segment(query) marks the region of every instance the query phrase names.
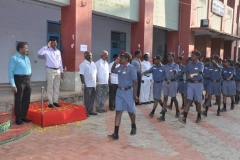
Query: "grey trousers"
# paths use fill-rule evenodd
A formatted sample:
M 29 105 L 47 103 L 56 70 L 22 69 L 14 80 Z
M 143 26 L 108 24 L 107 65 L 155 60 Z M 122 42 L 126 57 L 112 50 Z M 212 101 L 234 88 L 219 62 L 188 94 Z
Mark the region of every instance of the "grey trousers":
M 95 88 L 93 87 L 86 87 L 88 88 L 84 90 L 84 103 L 86 108 L 86 112 L 88 113 L 93 111 L 93 107 L 96 94 Z
M 96 93 L 96 109 L 97 111 L 105 108 L 104 107 L 107 97 L 108 89 L 108 84 L 100 84 L 97 86 Z

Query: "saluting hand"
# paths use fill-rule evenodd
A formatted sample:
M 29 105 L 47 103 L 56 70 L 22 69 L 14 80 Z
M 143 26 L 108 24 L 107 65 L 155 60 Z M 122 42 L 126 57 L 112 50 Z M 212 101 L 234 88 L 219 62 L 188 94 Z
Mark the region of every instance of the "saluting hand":
M 113 62 L 116 64 L 118 64 L 120 61 L 120 59 L 118 58 Z
M 17 88 L 15 87 L 13 87 L 12 90 L 13 93 L 17 93 Z

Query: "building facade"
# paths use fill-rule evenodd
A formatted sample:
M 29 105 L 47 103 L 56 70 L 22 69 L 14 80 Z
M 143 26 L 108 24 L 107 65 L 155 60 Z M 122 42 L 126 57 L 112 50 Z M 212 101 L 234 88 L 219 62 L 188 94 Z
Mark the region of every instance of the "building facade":
M 31 61 L 33 70 L 32 81 L 45 81 L 45 62 L 44 58 L 37 55 L 37 51 L 46 44 L 50 37 L 55 37 L 59 43 L 58 47 L 62 54 L 65 77 L 61 84 L 61 88 L 65 90 L 79 90 L 81 86 L 79 78 L 79 65 L 84 59 L 84 51 L 89 49 L 93 54 L 93 60 L 97 61 L 100 57 L 101 50 L 107 50 L 109 53 L 109 62 L 111 62 L 113 54 L 117 53 L 119 54 L 121 50 L 125 50 L 133 54 L 138 48 L 144 53 L 149 53 L 151 58 L 156 55 L 165 56 L 167 52 L 172 52 L 176 55 L 180 55 L 184 56 L 186 60 L 190 53 L 194 48 L 198 49 L 204 57 L 209 57 L 214 54 L 218 54 L 223 58 L 230 57 L 235 60 L 238 58 L 239 42 L 240 36 L 239 29 L 239 0 L 117 0 L 23 0 L 2 0 L 0 3 L 0 34 L 2 62 L 0 64 L 0 72 L 1 76 L 0 83 L 8 83 L 8 60 L 16 51 L 15 47 L 18 41 L 23 41 L 28 43 L 29 47 L 29 57 Z

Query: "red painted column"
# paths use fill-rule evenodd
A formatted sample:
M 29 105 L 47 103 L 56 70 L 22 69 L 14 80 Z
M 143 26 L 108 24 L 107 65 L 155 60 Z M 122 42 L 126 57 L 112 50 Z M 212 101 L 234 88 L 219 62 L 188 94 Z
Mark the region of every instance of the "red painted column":
M 186 64 L 186 61 L 190 54 L 194 49 L 194 43 L 195 35 L 193 31 L 191 31 L 191 26 L 194 25 L 193 22 L 193 20 L 195 16 L 195 14 L 192 14 L 192 9 L 194 9 L 195 3 L 194 1 L 188 0 L 181 0 L 179 4 L 179 30 L 177 31 L 169 31 L 168 34 L 168 40 L 167 44 L 168 52 L 173 52 L 177 53 L 178 51 L 178 44 L 180 44 L 180 53 L 184 52 L 182 55 L 184 56 L 184 60 L 183 63 Z M 190 5 L 183 5 L 185 4 L 192 4 Z
M 144 55 L 147 51 L 148 52 L 150 53 L 150 57 L 152 57 L 153 29 L 153 1 L 151 0 L 140 0 L 139 17 L 139 22 L 132 23 L 131 26 L 131 53 L 133 56 L 134 58 L 134 54 L 137 49 L 140 49 Z M 140 43 L 140 48 L 138 48 L 138 46 Z
M 195 48 L 201 52 L 202 57 L 206 58 L 207 57 L 211 57 L 211 36 L 209 35 L 199 35 L 195 36 Z
M 224 54 L 224 39 L 222 38 L 212 38 L 211 41 L 211 55 L 215 55 L 215 54 L 219 55 L 222 59 L 225 58 L 226 58 Z
M 61 37 L 62 55 L 64 68 L 66 66 L 68 72 L 72 72 L 79 71 L 79 67 L 80 63 L 84 60 L 84 52 L 80 51 L 80 45 L 82 44 L 87 45 L 87 50 L 91 52 L 92 34 L 92 0 L 89 0 L 83 3 L 82 1 L 78 0 L 70 0 L 70 4 L 69 6 L 65 6 L 61 8 Z

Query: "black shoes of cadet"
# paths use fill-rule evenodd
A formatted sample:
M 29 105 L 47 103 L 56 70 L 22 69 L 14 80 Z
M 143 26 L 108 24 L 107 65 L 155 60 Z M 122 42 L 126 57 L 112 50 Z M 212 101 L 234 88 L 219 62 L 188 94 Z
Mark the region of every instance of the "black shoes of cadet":
M 111 134 L 113 135 L 108 135 L 108 138 L 114 140 L 118 140 L 119 138 L 119 136 L 115 133 Z

